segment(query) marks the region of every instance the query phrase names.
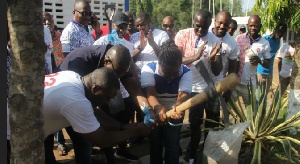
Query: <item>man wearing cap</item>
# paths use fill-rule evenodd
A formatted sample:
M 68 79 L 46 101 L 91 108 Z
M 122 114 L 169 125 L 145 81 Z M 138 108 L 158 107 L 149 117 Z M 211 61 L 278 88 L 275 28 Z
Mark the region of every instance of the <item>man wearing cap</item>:
M 126 47 L 129 51 L 131 56 L 133 55 L 133 46 L 130 42 L 125 39 L 124 38 L 124 37 L 127 33 L 129 18 L 125 13 L 121 12 L 117 12 L 112 18 L 112 30 L 111 34 L 110 34 L 103 36 L 96 41 L 95 41 L 94 45 L 106 45 L 110 44 L 113 45 L 118 45 L 120 44 Z M 109 107 L 109 110 L 111 114 L 116 114 L 122 112 L 123 116 L 127 118 L 127 116 L 132 118 L 134 116 L 128 116 L 133 114 L 135 109 L 136 111 L 140 110 L 139 108 L 134 102 L 125 88 L 121 82 L 120 84 L 121 92 L 120 96 L 114 99 L 115 100 L 119 102 L 125 102 L 121 104 L 124 104 L 123 108 L 118 107 L 118 108 Z M 119 145 L 115 155 L 117 158 L 126 159 L 132 161 L 138 160 L 138 157 L 134 155 L 129 153 L 126 149 L 126 142 Z M 106 157 L 108 163 L 116 163 L 114 162 L 113 153 L 113 148 L 111 147 L 112 148 L 107 148 L 104 150 Z M 133 60 L 131 60 L 131 72 L 136 73 L 135 66 L 133 62 Z M 130 121 L 126 119 L 127 123 Z M 121 118 L 117 118 L 118 120 Z
M 246 31 L 246 27 L 243 25 L 242 25 L 239 30 L 240 35 L 245 33 Z

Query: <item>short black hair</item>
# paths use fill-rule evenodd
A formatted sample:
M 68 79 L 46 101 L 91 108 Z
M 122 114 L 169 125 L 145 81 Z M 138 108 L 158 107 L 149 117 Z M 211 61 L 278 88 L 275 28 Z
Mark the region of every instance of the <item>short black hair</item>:
M 137 20 L 138 18 L 145 21 L 146 20 L 151 22 L 151 18 L 149 14 L 145 12 L 140 12 L 142 13 L 139 13 L 136 17 Z
M 237 25 L 237 21 L 233 19 L 231 19 L 231 23 L 235 24 L 236 25 Z
M 284 22 L 279 22 L 278 24 L 277 22 L 277 26 L 276 24 L 275 30 L 281 30 L 282 29 L 286 31 L 287 29 L 287 24 Z
M 210 12 L 206 9 L 200 9 L 196 11 L 194 17 L 195 19 L 196 16 L 200 16 L 206 19 L 212 19 L 212 16 L 211 12 Z
M 182 54 L 180 50 L 178 48 L 173 39 L 169 39 L 163 43 L 160 48 L 161 48 L 161 51 L 159 55 L 158 60 L 160 65 L 181 65 L 182 61 Z

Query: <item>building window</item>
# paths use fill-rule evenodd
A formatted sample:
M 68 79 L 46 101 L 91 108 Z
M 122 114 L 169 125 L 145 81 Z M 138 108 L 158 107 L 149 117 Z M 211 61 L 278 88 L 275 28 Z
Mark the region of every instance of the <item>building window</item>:
M 64 24 L 64 22 L 62 21 L 57 21 L 57 24 Z
M 62 12 L 64 10 L 60 9 L 56 9 L 56 12 Z
M 56 18 L 63 19 L 63 16 L 56 16 Z
M 94 12 L 95 15 L 100 15 L 100 12 Z
M 45 12 L 52 12 L 52 9 L 45 9 Z
M 100 1 L 94 1 L 94 4 L 100 4 Z
M 59 6 L 60 6 L 60 7 L 64 5 L 62 4 L 55 3 L 57 4 L 54 5 Z
M 44 5 L 48 6 L 52 6 L 52 3 L 45 2 Z
M 94 9 L 99 10 L 101 8 L 99 7 L 94 7 Z

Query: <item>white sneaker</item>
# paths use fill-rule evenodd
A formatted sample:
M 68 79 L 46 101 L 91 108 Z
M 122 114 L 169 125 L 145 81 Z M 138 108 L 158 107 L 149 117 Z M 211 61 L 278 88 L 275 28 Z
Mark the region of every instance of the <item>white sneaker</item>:
M 189 159 L 189 164 L 194 164 L 194 159 Z

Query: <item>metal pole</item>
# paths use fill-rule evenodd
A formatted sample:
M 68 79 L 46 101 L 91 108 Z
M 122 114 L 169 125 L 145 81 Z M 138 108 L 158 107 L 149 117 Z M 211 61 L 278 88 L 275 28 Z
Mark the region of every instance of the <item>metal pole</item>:
M 195 0 L 193 0 L 192 9 L 192 26 L 190 27 L 193 27 L 193 23 L 194 15 L 194 10 Z
M 220 0 L 220 11 L 222 11 L 222 0 Z
M 209 12 L 211 12 L 211 0 L 209 0 Z
M 249 4 L 249 0 L 247 2 L 246 14 L 246 18 L 248 16 L 248 12 Z
M 202 0 L 200 0 L 200 9 L 202 9 Z
M 213 0 L 213 16 L 215 19 L 215 0 Z
M 233 0 L 231 0 L 231 16 L 233 16 Z

